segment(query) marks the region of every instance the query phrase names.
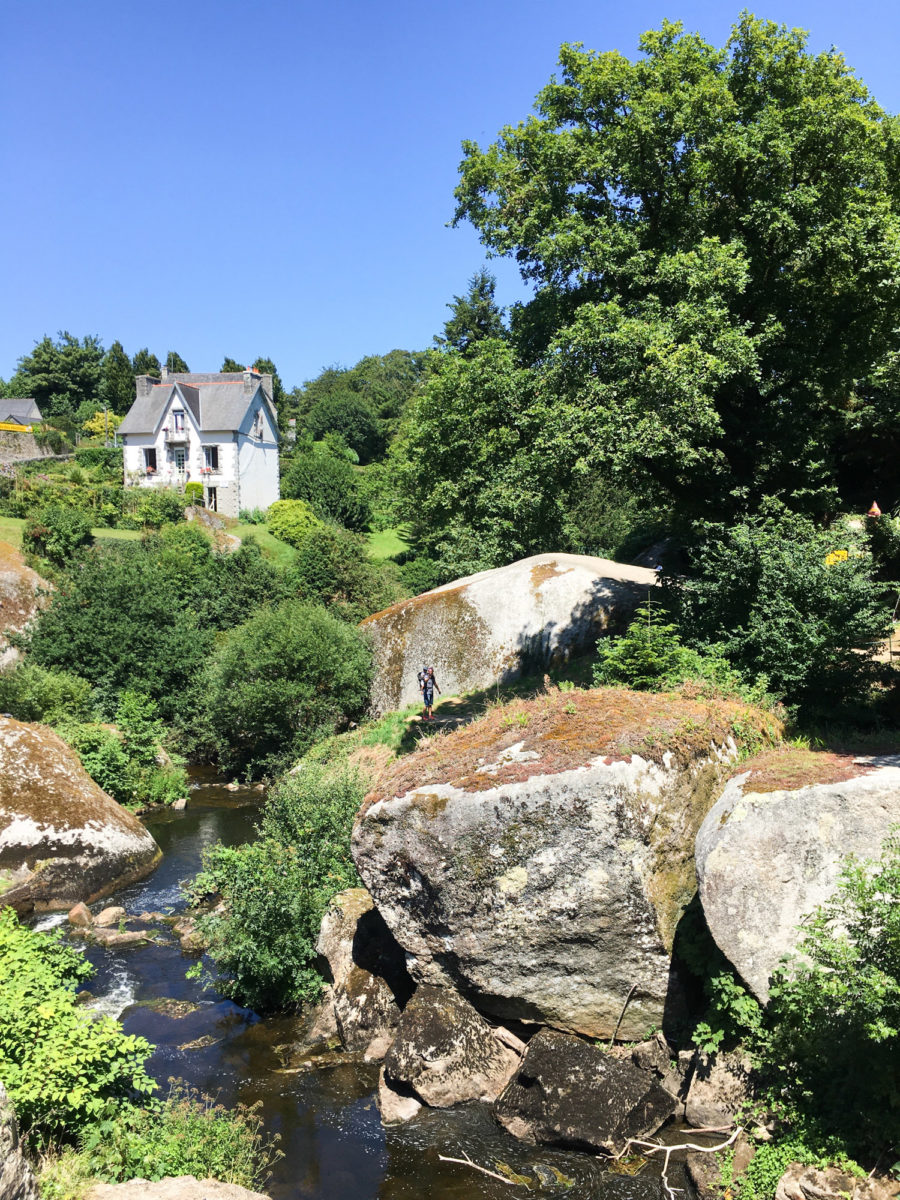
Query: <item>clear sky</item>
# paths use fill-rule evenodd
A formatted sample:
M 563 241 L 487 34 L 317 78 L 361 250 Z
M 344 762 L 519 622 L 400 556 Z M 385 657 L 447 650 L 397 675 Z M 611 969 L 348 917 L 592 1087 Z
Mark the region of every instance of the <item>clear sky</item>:
M 194 370 L 217 370 L 225 353 L 242 361 L 271 356 L 288 388 L 316 375 L 325 364 L 351 365 L 365 354 L 426 347 L 447 318 L 446 304 L 485 259 L 471 228 L 449 229 L 462 138 L 489 143 L 503 125 L 522 119 L 553 70 L 563 40 L 634 55 L 639 32 L 674 18 L 721 45 L 739 8 L 707 0 L 556 0 L 330 0 L 0 0 L 0 376 L 9 377 L 17 361 L 44 333 L 98 334 L 106 345 L 118 337 L 132 354 L 145 344 L 161 357 L 175 348 Z M 895 0 L 769 0 L 751 7 L 757 14 L 810 30 L 812 50 L 837 46 L 887 109 L 900 111 L 900 7 Z M 513 264 L 495 261 L 501 303 L 523 294 Z

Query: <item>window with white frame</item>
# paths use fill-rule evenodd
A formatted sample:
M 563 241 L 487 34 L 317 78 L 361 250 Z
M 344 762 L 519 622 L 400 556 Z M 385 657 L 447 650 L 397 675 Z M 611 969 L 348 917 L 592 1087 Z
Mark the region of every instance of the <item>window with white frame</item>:
M 219 471 L 219 446 L 204 446 L 204 467 L 208 472 Z

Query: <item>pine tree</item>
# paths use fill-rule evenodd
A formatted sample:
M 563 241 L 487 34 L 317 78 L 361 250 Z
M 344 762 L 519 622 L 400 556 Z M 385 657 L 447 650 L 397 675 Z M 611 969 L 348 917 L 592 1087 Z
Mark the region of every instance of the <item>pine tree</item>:
M 120 341 L 116 340 L 110 347 L 103 361 L 100 389 L 100 397 L 103 404 L 116 414 L 123 415 L 128 411 L 135 397 L 134 373 L 132 367 L 132 363 Z
M 503 323 L 503 311 L 495 302 L 496 278 L 483 267 L 469 280 L 469 290 L 464 297 L 454 296 L 453 303 L 446 306 L 452 310 L 452 317 L 445 323 L 443 336 L 437 335 L 434 340 L 437 346 L 467 354 L 476 342 L 488 338 L 504 338 L 506 333 Z

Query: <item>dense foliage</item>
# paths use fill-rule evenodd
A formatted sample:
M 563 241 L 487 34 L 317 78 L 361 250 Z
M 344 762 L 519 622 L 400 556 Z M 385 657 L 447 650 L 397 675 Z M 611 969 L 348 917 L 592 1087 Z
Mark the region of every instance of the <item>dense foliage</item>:
M 571 515 L 597 479 L 688 514 L 732 516 L 755 508 L 765 495 L 779 495 L 791 508 L 826 517 L 836 506 L 839 486 L 858 497 L 860 455 L 883 483 L 890 505 L 900 500 L 889 454 L 900 433 L 895 326 L 900 238 L 900 163 L 897 119 L 884 114 L 837 52 L 810 54 L 803 34 L 743 14 L 724 49 L 669 23 L 642 36 L 639 58 L 562 46 L 560 75 L 540 92 L 532 118 L 508 128 L 486 150 L 466 142 L 456 220 L 471 220 L 490 252 L 515 258 L 536 295 L 512 310 L 508 340 L 489 337 L 441 355 L 395 446 L 408 515 L 419 543 L 436 555 L 493 566 L 527 553 L 579 546 L 584 530 L 572 530 Z
M 80 551 L 92 542 L 91 523 L 80 510 L 59 505 L 50 505 L 39 510 L 28 522 L 23 531 L 23 545 L 24 549 L 59 566 L 68 562 Z
M 290 573 L 291 585 L 303 599 L 322 604 L 334 615 L 353 623 L 388 606 L 398 598 L 399 592 L 396 580 L 390 577 L 386 568 L 377 565 L 367 556 L 365 539 L 338 526 L 320 524 L 306 535 L 300 546 Z
M 260 1010 L 273 1010 L 317 997 L 323 984 L 316 967 L 316 945 L 322 916 L 332 895 L 359 882 L 350 852 L 350 829 L 365 792 L 361 777 L 345 767 L 333 772 L 308 761 L 299 773 L 285 776 L 269 796 L 257 841 L 235 849 L 219 845 L 205 853 L 204 872 L 193 884 L 195 894 L 220 893 L 225 902 L 224 910 L 201 917 L 199 925 L 217 970 L 216 986 L 241 1003 Z
M 808 520 L 770 501 L 758 513 L 728 525 L 707 523 L 695 527 L 689 553 L 689 574 L 674 587 L 680 628 L 688 641 L 698 646 L 714 644 L 747 678 L 765 677 L 774 693 L 806 711 L 834 709 L 845 701 L 860 702 L 875 676 L 871 654 L 888 633 L 890 613 L 873 581 L 871 557 L 863 541 L 856 544 L 848 531 L 819 529 Z
M 230 770 L 247 770 L 257 774 L 283 767 L 300 756 L 315 740 L 361 714 L 367 702 L 372 672 L 372 651 L 364 635 L 319 607 L 291 598 L 274 607 L 260 609 L 247 622 L 233 630 L 216 649 L 205 675 L 204 707 L 213 746 L 222 765 Z
M 36 1127 L 43 1133 L 79 1130 L 104 1110 L 108 1101 L 148 1097 L 156 1086 L 143 1069 L 152 1048 L 144 1039 L 124 1034 L 120 1025 L 108 1017 L 95 1017 L 77 1005 L 74 990 L 92 969 L 79 952 L 61 943 L 56 936 L 36 933 L 20 925 L 11 909 L 0 911 L 0 1073 L 24 1128 Z
M 352 465 L 346 457 L 332 453 L 324 446 L 303 445 L 298 447 L 286 470 L 281 483 L 283 496 L 306 502 L 315 516 L 322 520 L 336 522 L 350 529 L 359 530 L 366 528 L 369 517 L 369 508 L 361 491 Z

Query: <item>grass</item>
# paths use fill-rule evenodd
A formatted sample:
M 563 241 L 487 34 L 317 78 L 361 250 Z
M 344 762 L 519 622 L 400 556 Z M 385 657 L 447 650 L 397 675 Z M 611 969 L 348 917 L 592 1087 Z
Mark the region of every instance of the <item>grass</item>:
M 409 549 L 409 544 L 405 536 L 406 526 L 399 526 L 394 528 L 373 532 L 368 535 L 368 553 L 370 557 L 379 560 L 391 558 Z
M 293 548 L 270 533 L 266 525 L 262 524 L 238 523 L 232 524 L 229 520 L 226 524 L 229 533 L 243 540 L 248 537 L 254 538 L 261 550 L 265 558 L 269 559 L 279 566 L 286 567 L 293 561 L 295 553 Z
M 26 523 L 25 519 L 0 516 L 0 540 L 8 542 L 17 548 L 21 548 L 22 540 L 22 532 Z M 99 527 L 92 529 L 92 533 L 95 538 L 114 540 L 138 540 L 142 536 L 141 531 Z
M 18 548 L 21 548 L 22 536 L 22 530 L 25 524 L 25 520 L 8 517 L 0 516 L 0 539 L 9 543 Z

